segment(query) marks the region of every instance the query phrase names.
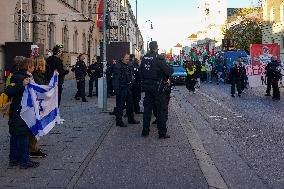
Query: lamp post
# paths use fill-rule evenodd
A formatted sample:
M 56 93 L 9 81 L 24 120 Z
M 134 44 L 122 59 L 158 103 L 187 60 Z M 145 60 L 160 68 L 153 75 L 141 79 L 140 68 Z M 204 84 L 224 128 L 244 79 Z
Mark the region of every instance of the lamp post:
M 153 24 L 151 20 L 147 20 L 146 23 L 150 22 L 151 26 L 150 24 L 150 29 L 153 30 Z M 152 42 L 152 38 L 151 36 L 151 40 Z
M 23 4 L 22 0 L 20 2 L 20 18 L 21 16 L 20 21 L 20 42 L 23 42 Z
M 107 4 L 107 0 L 102 0 L 103 2 L 103 58 L 102 56 L 103 60 L 103 111 L 106 112 L 107 110 L 107 87 L 106 72 L 107 68 L 106 51 L 106 16 Z

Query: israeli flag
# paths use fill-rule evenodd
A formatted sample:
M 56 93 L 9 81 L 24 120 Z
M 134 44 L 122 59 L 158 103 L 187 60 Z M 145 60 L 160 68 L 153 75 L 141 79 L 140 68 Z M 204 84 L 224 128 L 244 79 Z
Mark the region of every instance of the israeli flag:
M 55 126 L 56 122 L 60 120 L 59 110 L 58 105 L 58 73 L 55 72 L 51 80 L 50 81 L 49 85 L 39 85 L 35 83 L 31 82 L 26 87 L 22 99 L 21 106 L 22 104 L 22 109 L 20 114 L 22 118 L 26 123 L 37 140 L 41 137 L 49 133 L 50 130 Z

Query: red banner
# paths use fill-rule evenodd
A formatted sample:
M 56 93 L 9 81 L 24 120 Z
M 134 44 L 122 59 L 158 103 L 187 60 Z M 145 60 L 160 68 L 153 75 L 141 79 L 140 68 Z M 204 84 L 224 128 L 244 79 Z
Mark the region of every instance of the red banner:
M 98 12 L 98 16 L 97 27 L 101 28 L 103 24 L 102 20 L 103 18 L 103 12 L 102 14 L 103 8 L 103 0 L 101 0 L 99 1 Z
M 252 45 L 251 46 L 251 69 L 249 70 L 247 70 L 249 76 L 253 76 L 257 75 L 264 76 L 265 74 L 265 68 L 269 61 L 270 63 L 272 56 L 276 56 L 278 60 L 279 58 L 280 60 L 280 46 L 277 44 L 254 44 Z

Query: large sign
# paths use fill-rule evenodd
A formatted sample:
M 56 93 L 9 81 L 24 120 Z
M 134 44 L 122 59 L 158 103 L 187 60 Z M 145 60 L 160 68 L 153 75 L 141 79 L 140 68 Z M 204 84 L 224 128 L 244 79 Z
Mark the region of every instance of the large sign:
M 279 60 L 280 58 L 280 46 L 277 44 L 252 44 L 251 47 L 250 51 L 251 55 L 251 63 L 252 64 L 247 67 L 247 73 L 249 81 L 251 87 L 256 87 L 260 86 L 265 85 L 266 81 L 265 72 L 266 65 L 271 61 L 272 56 L 276 56 Z

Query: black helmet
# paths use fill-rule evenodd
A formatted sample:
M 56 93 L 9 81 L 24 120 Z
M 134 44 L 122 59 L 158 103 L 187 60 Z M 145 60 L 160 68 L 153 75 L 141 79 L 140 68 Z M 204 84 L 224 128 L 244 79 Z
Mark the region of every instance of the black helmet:
M 151 41 L 149 44 L 149 46 L 150 50 L 154 50 L 158 48 L 158 44 L 157 41 Z

